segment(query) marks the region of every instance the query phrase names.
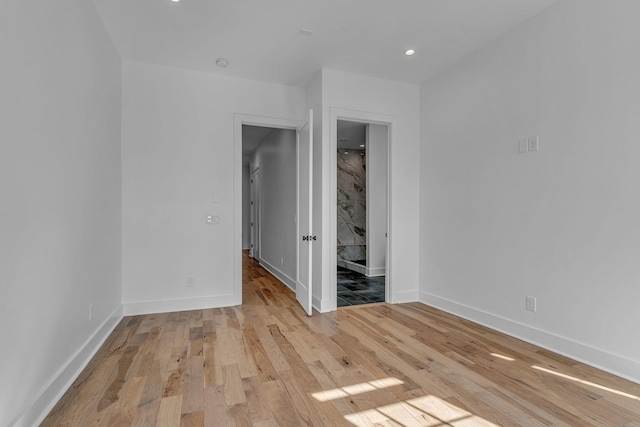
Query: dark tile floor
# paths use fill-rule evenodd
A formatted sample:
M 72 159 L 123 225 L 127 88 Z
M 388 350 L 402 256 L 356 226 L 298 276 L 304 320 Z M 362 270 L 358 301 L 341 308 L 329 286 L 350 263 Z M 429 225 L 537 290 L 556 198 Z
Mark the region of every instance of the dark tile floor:
M 337 274 L 337 303 L 338 307 L 375 303 L 385 301 L 385 276 L 375 277 L 368 277 L 359 273 L 340 267 L 338 267 Z

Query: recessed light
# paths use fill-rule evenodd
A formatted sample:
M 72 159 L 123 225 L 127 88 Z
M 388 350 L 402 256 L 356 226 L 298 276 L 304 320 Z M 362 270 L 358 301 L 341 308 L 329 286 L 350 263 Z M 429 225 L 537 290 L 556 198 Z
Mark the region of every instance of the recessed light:
M 217 58 L 215 62 L 217 66 L 222 67 L 220 68 L 225 68 L 229 65 L 229 61 L 225 58 Z
M 408 49 L 403 53 L 407 56 L 411 56 L 415 54 L 417 52 L 413 49 Z
M 360 147 L 363 148 L 366 146 L 363 144 L 361 144 Z
M 176 2 L 176 3 L 180 1 L 181 0 L 171 0 L 172 2 Z
M 348 154 L 348 151 L 345 151 L 344 154 Z
M 304 28 L 302 28 L 298 31 L 300 35 L 311 36 L 313 34 L 313 30 L 308 29 Z

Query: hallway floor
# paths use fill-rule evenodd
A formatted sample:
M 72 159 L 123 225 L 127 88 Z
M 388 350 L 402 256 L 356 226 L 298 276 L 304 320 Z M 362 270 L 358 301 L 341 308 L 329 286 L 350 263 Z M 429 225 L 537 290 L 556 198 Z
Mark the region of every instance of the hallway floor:
M 385 276 L 373 277 L 368 277 L 362 274 L 340 267 L 338 267 L 337 274 L 337 303 L 338 307 L 350 306 L 375 303 L 385 302 Z

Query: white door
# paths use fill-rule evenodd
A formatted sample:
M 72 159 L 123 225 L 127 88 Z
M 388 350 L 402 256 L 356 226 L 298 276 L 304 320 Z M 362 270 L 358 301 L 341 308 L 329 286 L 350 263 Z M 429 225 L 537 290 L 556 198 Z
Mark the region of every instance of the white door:
M 312 253 L 313 245 L 316 239 L 312 231 L 312 214 L 313 138 L 313 110 L 310 110 L 307 117 L 297 131 L 297 213 L 296 217 L 297 225 L 297 240 L 298 258 L 296 278 L 296 298 L 308 315 L 312 315 Z

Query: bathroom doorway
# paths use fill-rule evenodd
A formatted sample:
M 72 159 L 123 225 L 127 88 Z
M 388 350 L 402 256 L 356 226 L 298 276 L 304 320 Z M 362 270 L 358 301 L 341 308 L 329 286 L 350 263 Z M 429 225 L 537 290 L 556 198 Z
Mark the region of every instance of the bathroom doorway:
M 337 120 L 337 223 L 336 272 L 337 306 L 340 307 L 381 302 L 386 301 L 386 278 L 388 225 L 388 174 L 389 126 L 385 124 L 371 123 L 346 120 Z

